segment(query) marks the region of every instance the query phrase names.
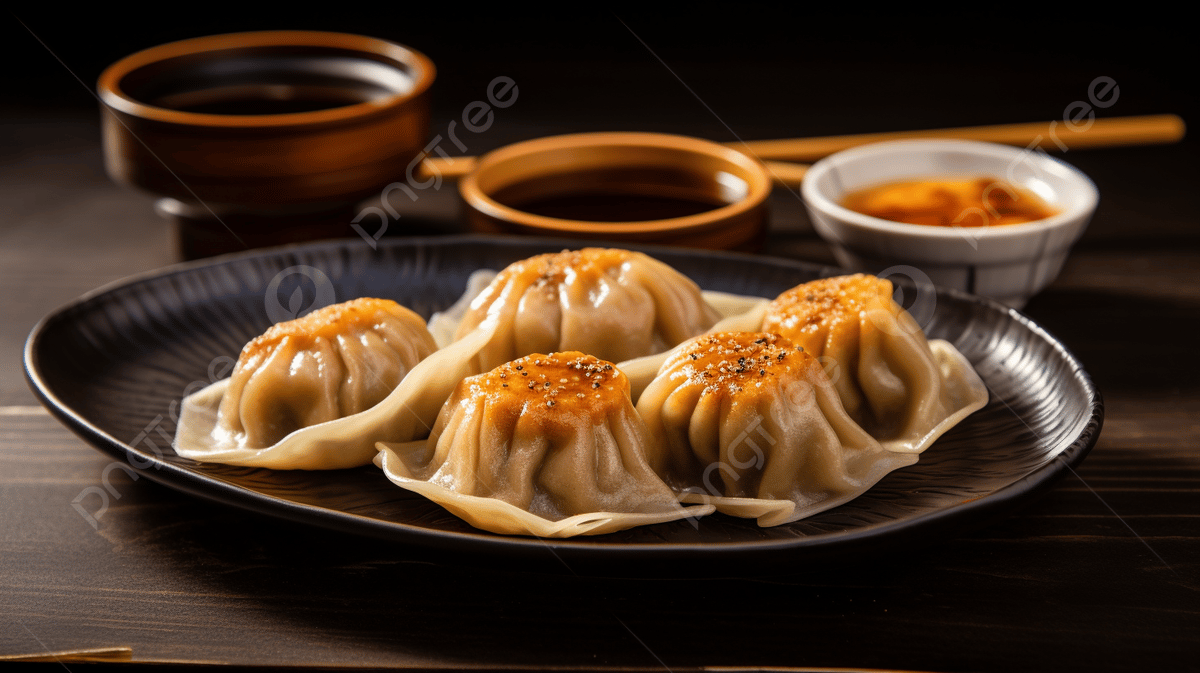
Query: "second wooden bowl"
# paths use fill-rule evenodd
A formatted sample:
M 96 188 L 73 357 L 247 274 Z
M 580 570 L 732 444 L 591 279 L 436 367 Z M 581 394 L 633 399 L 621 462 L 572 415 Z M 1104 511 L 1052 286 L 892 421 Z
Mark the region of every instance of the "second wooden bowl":
M 472 171 L 460 180 L 459 187 L 473 229 L 480 232 L 535 234 L 575 238 L 667 244 L 710 249 L 756 250 L 760 248 L 767 228 L 767 199 L 771 189 L 771 177 L 761 163 L 736 150 L 701 139 L 653 133 L 584 133 L 543 138 L 510 145 L 479 158 Z

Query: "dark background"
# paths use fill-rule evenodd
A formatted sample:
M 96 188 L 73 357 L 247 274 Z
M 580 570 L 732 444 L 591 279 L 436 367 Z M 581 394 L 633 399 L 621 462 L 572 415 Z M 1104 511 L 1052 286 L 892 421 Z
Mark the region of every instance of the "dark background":
M 168 6 L 120 15 L 107 6 L 67 13 L 49 3 L 16 9 L 15 20 L 3 21 L 8 78 L 3 89 L 3 105 L 21 110 L 88 111 L 97 105 L 90 92 L 103 67 L 129 53 L 165 42 L 208 34 L 265 29 L 309 29 L 353 32 L 396 41 L 428 54 L 437 65 L 433 131 L 441 130 L 499 74 L 517 80 L 520 101 L 500 114 L 491 130 L 470 139 L 470 152 L 482 152 L 514 141 L 556 133 L 602 130 L 639 130 L 677 133 L 727 141 L 1061 119 L 1069 103 L 1086 99 L 1089 82 L 1101 75 L 1116 79 L 1121 95 L 1100 117 L 1173 112 L 1189 119 L 1198 102 L 1191 35 L 1184 21 L 1063 7 L 1026 12 L 1004 5 L 969 11 L 883 13 L 868 11 L 812 11 L 794 3 L 785 9 L 752 3 L 700 4 L 666 11 L 641 4 L 602 9 L 580 6 L 582 13 L 482 9 L 445 3 L 435 10 L 395 4 L 330 3 L 312 9 L 206 5 L 175 11 Z M 1195 141 L 1187 140 L 1178 147 L 1072 151 L 1064 157 L 1092 176 L 1105 198 L 1085 242 L 1136 242 L 1149 229 L 1196 242 L 1193 211 L 1180 205 L 1197 180 Z M 776 208 L 776 228 L 805 230 L 803 211 L 793 197 Z M 1122 184 L 1122 200 L 1110 201 L 1106 184 Z

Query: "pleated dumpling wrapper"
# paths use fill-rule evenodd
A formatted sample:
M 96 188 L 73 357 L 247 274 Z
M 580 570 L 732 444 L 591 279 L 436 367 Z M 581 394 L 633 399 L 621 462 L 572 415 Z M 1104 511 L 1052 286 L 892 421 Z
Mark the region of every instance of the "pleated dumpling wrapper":
M 669 349 L 691 337 L 710 331 L 758 329 L 769 300 L 711 291 L 701 291 L 694 282 L 671 267 L 640 252 L 617 249 L 588 248 L 540 255 L 511 264 L 500 272 L 484 269 L 473 273 L 461 298 L 452 307 L 431 317 L 429 328 L 441 346 L 447 346 L 490 315 L 500 320 L 495 338 L 480 354 L 472 368 L 477 374 L 505 362 L 533 353 L 578 350 L 618 364 L 630 379 L 634 401 L 653 377 Z
M 920 453 L 961 420 L 987 404 L 988 394 L 984 384 L 967 359 L 945 340 L 927 340 L 920 326 L 893 298 L 891 281 L 868 275 L 860 274 L 811 281 L 784 292 L 768 306 L 762 330 L 779 334 L 821 360 L 850 416 L 891 451 Z
M 477 356 L 477 371 L 483 372 L 520 357 L 535 353 L 580 351 L 608 361 L 617 362 L 661 352 L 712 327 L 721 316 L 703 298 L 697 284 L 668 266 L 642 253 L 618 249 L 589 248 L 545 254 L 519 261 L 502 270 L 471 302 L 454 334 L 459 339 L 491 315 L 500 319 L 496 336 Z
M 278 469 L 340 469 L 370 464 L 375 454 L 374 443 L 381 440 L 402 441 L 425 436 L 440 407 L 458 382 L 467 375 L 465 364 L 492 335 L 495 322 L 488 323 L 450 349 L 438 350 L 420 315 L 390 300 L 363 298 L 327 307 L 295 320 L 276 324 L 244 347 L 231 376 L 184 399 L 174 447 L 178 455 L 200 461 Z
M 916 463 L 918 456 L 887 451 L 848 416 L 818 360 L 774 333 L 730 332 L 696 337 L 677 348 L 642 395 L 636 408 L 663 451 L 650 457 L 652 467 L 676 491 L 685 494 L 682 501 L 712 503 L 723 513 L 757 520 L 760 526 L 773 526 L 795 521 L 837 506 L 859 496 L 892 471 Z
M 549 354 L 532 354 L 462 381 L 441 411 L 428 441 L 399 444 L 380 443 L 376 463 L 395 484 L 432 500 L 476 528 L 497 533 L 557 538 L 608 533 L 636 526 L 700 516 L 712 512 L 712 506 L 682 507 L 673 491 L 651 470 L 645 455 L 656 450 L 644 424 L 631 403 L 627 378 L 611 363 L 576 351 Z

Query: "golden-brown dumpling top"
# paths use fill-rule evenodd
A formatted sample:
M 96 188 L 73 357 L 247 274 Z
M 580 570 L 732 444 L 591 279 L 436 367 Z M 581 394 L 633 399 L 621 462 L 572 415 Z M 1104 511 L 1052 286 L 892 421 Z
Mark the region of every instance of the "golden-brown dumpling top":
M 719 511 L 738 516 L 757 518 L 762 526 L 778 525 L 828 509 L 859 495 L 892 470 L 913 463 L 917 458 L 888 452 L 847 415 L 817 359 L 776 334 L 740 332 L 699 336 L 683 344 L 665 363 L 639 400 L 637 408 L 664 451 L 652 457 L 651 465 L 675 490 L 686 493 L 687 502 L 713 502 Z
M 703 393 L 722 400 L 734 397 L 741 399 L 757 397 L 773 384 L 820 369 L 819 362 L 777 334 L 749 332 L 734 332 L 708 335 L 693 339 L 686 348 L 675 353 L 662 365 L 663 371 L 670 370 L 673 376 L 684 376 L 689 384 L 703 387 Z
M 247 344 L 242 350 L 242 358 L 271 348 L 284 339 L 293 339 L 299 347 L 306 347 L 319 338 L 334 339 L 350 330 L 375 328 L 383 320 L 396 319 L 410 322 L 422 320 L 419 315 L 391 300 L 372 298 L 360 298 L 318 309 L 302 317 L 272 325 L 267 331 Z
M 551 433 L 571 432 L 580 424 L 595 425 L 603 422 L 606 417 L 629 404 L 630 381 L 612 364 L 576 351 L 545 355 L 534 354 L 500 366 L 491 371 L 465 380 L 454 397 L 462 403 L 470 404 L 483 403 L 492 410 L 491 418 L 497 431 L 507 434 L 515 431 L 518 421 L 523 430 Z
M 817 280 L 797 286 L 781 294 L 769 305 L 763 326 L 764 331 L 780 333 L 808 351 L 819 356 L 830 341 L 856 338 L 860 319 L 864 311 L 883 309 L 894 315 L 902 310 L 892 299 L 892 284 L 887 280 L 864 274 L 851 275 Z
M 241 447 L 268 447 L 297 429 L 356 414 L 374 406 L 389 394 L 415 365 L 437 349 L 420 315 L 390 300 L 365 298 L 325 307 L 299 319 L 277 324 L 244 346 L 219 407 L 218 427 Z
M 427 443 L 381 444 L 377 463 L 396 484 L 430 498 L 478 528 L 495 532 L 559 537 L 609 532 L 638 525 L 674 520 L 711 511 L 681 508 L 673 491 L 650 469 L 645 454 L 656 450 L 629 398 L 629 381 L 613 364 L 576 351 L 527 356 L 462 381 L 443 407 Z
M 641 253 L 617 249 L 590 248 L 539 255 L 515 263 L 504 269 L 472 302 L 455 335 L 459 339 L 492 314 L 501 320 L 495 339 L 480 353 L 477 370 L 484 371 L 527 354 L 575 350 L 616 362 L 661 352 L 712 327 L 721 316 L 705 302 L 697 285 L 667 265 Z
M 779 333 L 820 360 L 833 382 L 847 412 L 876 438 L 895 450 L 919 452 L 965 416 L 986 404 L 987 394 L 977 374 L 966 359 L 948 342 L 938 340 L 928 341 L 919 325 L 892 297 L 892 282 L 865 273 L 806 282 L 781 294 L 768 306 L 762 330 Z
M 730 438 L 723 436 L 722 427 L 727 426 L 740 430 L 759 427 L 766 415 L 775 415 L 768 405 L 787 396 L 790 387 L 808 377 L 824 375 L 815 359 L 775 334 L 751 332 L 730 332 L 699 336 L 687 342 L 662 364 L 658 374 L 639 400 L 638 409 L 652 430 L 660 435 L 665 451 L 650 458 L 657 473 L 678 490 L 699 486 L 706 481 L 710 495 L 754 497 L 764 474 L 759 469 L 748 474 L 733 468 L 725 453 L 736 448 L 728 446 Z M 716 475 L 710 465 L 717 465 Z

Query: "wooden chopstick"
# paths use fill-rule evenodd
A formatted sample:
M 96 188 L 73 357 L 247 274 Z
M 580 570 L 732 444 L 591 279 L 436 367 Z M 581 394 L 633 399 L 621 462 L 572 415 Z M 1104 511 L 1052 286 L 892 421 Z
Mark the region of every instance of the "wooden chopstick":
M 103 648 L 91 648 L 36 652 L 27 654 L 5 655 L 0 655 L 0 662 L 57 662 L 61 664 L 74 663 L 107 662 L 128 661 L 132 660 L 132 649 L 128 647 L 105 647 Z
M 1182 139 L 1187 131 L 1184 121 L 1177 114 L 1105 118 L 1096 119 L 1085 130 L 1073 131 L 1071 125 L 1059 121 L 860 134 L 790 139 L 752 141 L 726 144 L 763 160 L 776 183 L 793 187 L 798 186 L 808 166 L 789 162 L 815 161 L 842 150 L 864 144 L 893 140 L 923 138 L 963 139 L 1054 150 L 1174 143 Z M 417 178 L 424 179 L 435 174 L 448 179 L 461 177 L 471 172 L 476 164 L 476 157 L 455 157 L 451 159 L 428 157 L 421 163 Z
M 740 149 L 760 159 L 800 162 L 817 160 L 842 150 L 869 143 L 912 138 L 940 138 L 973 140 L 1054 150 L 1175 143 L 1185 136 L 1185 123 L 1179 116 L 1171 114 L 1160 115 L 1105 118 L 1096 119 L 1086 130 L 1072 131 L 1069 124 L 1059 121 L 846 135 L 821 137 L 727 143 L 731 147 Z

